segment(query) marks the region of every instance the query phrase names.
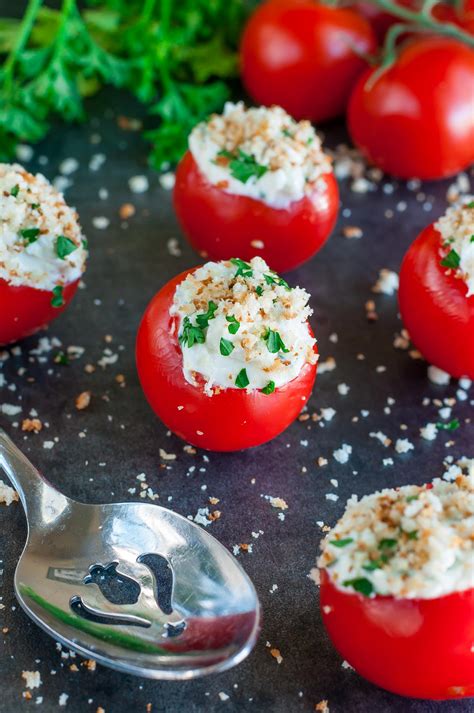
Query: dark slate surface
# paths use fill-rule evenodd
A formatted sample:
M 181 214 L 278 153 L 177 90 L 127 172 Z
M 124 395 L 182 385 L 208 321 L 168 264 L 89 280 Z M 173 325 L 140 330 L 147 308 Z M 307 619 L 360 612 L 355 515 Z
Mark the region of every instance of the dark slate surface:
M 53 179 L 62 160 L 73 156 L 82 162 L 66 195 L 78 209 L 92 250 L 85 290 L 80 291 L 71 308 L 46 334 L 62 343 L 40 357 L 31 353 L 42 334 L 27 340 L 0 367 L 6 381 L 0 401 L 23 406 L 19 417 L 0 416 L 0 422 L 55 485 L 71 497 L 90 502 L 138 499 L 137 475 L 143 472 L 162 504 L 192 517 L 217 496 L 222 517 L 208 528 L 228 549 L 239 543 L 253 543 L 253 552 L 237 556 L 255 582 L 264 610 L 263 630 L 253 653 L 238 669 L 191 683 L 155 683 L 119 674 L 98 666 L 95 674 L 86 670 L 78 659 L 63 658 L 52 639 L 42 632 L 17 608 L 13 593 L 13 572 L 25 539 L 25 521 L 20 504 L 0 507 L 0 588 L 1 595 L 0 626 L 9 629 L 0 639 L 2 692 L 0 702 L 1 713 L 29 710 L 56 711 L 61 693 L 69 695 L 66 711 L 95 711 L 100 705 L 109 713 L 141 712 L 151 703 L 153 712 L 234 711 L 311 712 L 319 701 L 327 698 L 331 713 L 408 713 L 466 713 L 474 708 L 469 702 L 432 703 L 406 700 L 380 690 L 345 668 L 324 632 L 318 612 L 318 591 L 308 574 L 315 563 L 321 531 L 318 521 L 334 524 L 351 493 L 364 494 L 381 487 L 428 480 L 442 474 L 445 456 L 472 455 L 472 399 L 456 403 L 452 412 L 463 424 L 454 434 L 441 433 L 435 443 L 419 439 L 419 427 L 439 419 L 436 404 L 422 405 L 422 400 L 455 397 L 458 386 L 438 387 L 426 380 L 426 364 L 393 347 L 394 334 L 400 330 L 396 298 L 371 293 L 379 268 L 398 269 L 403 252 L 420 229 L 444 210 L 447 183 L 424 186 L 425 199 L 402 185 L 392 195 L 382 191 L 359 196 L 342 183 L 342 203 L 353 215 L 342 219 L 325 249 L 307 265 L 289 275 L 290 281 L 310 289 L 322 360 L 334 355 L 338 368 L 319 376 L 308 411 L 331 406 L 338 411 L 331 423 L 297 422 L 276 441 L 251 451 L 227 455 L 184 454 L 181 443 L 154 418 L 140 390 L 134 366 L 134 337 L 142 312 L 155 291 L 178 272 L 198 262 L 195 254 L 183 243 L 172 209 L 170 193 L 159 187 L 158 177 L 146 168 L 146 148 L 138 135 L 117 130 L 117 114 L 137 115 L 139 109 L 113 92 L 91 102 L 92 122 L 85 126 L 60 127 L 37 149 L 30 167 L 38 171 L 42 155 L 50 158 L 42 170 Z M 379 429 L 392 438 L 409 437 L 416 450 L 401 456 L 368 436 Z M 39 670 L 44 684 L 31 694 L 42 697 L 41 706 L 23 699 L 22 670 Z M 40 435 L 20 433 L 18 424 L 34 408 L 47 426 Z M 53 363 L 55 353 L 73 344 L 85 348 L 83 356 L 66 367 Z M 88 375 L 83 367 L 102 358 L 104 347 L 119 355 L 117 363 Z M 150 176 L 150 190 L 141 196 L 130 193 L 127 179 L 142 172 Z M 76 412 L 73 399 L 86 388 L 94 392 L 90 408 Z M 117 215 L 120 205 L 131 201 L 138 211 L 125 228 Z M 354 448 L 348 465 L 338 464 L 331 454 L 345 442 Z M 289 506 L 282 521 L 263 495 L 283 497 Z M 363 227 L 364 238 L 350 241 L 340 234 L 343 224 Z M 374 325 L 367 322 L 364 303 L 374 298 L 380 318 Z M 96 153 L 106 154 L 106 162 L 98 172 L 89 171 L 88 160 Z M 158 448 L 177 454 L 177 460 L 163 468 Z M 167 240 L 178 237 L 182 256 L 169 255 Z M 106 215 L 111 223 L 107 230 L 94 229 L 92 219 Z M 340 126 L 327 130 L 332 145 L 344 134 Z M 281 665 L 272 657 L 268 643 L 282 652 Z M 336 387 L 343 382 L 351 387 L 348 396 L 341 396 Z M 326 468 L 315 465 L 319 455 L 329 459 Z M 127 387 L 120 388 L 114 377 L 124 374 Z M 109 190 L 108 200 L 99 199 L 99 188 Z M 383 466 L 382 458 L 393 457 L 394 466 Z M 399 201 L 406 201 L 407 211 L 396 211 Z M 337 493 L 338 501 L 327 500 L 326 493 Z M 57 438 L 50 451 L 42 443 Z M 396 401 L 385 414 L 389 396 Z M 394 210 L 393 218 L 385 218 L 385 210 Z M 359 416 L 362 409 L 371 411 L 367 418 Z M 80 671 L 68 670 L 74 661 Z M 328 338 L 336 332 L 337 344 Z M 220 691 L 230 697 L 222 702 Z M 137 486 L 136 496 L 127 490 Z

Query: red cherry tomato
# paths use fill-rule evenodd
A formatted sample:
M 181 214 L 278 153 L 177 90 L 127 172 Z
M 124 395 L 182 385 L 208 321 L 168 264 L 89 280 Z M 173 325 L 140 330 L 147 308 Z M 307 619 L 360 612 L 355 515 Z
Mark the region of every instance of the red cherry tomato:
M 404 258 L 400 272 L 399 301 L 401 316 L 413 342 L 428 362 L 458 378 L 464 376 L 474 379 L 474 296 L 467 297 L 467 284 L 452 274 L 446 274 L 447 270 L 440 265 L 441 258 L 440 253 L 441 237 L 432 224 L 423 231 L 410 247 Z
M 242 79 L 245 87 L 256 102 L 268 105 L 276 104 L 281 106 L 296 119 L 308 119 L 318 122 L 336 117 L 344 113 L 351 90 L 358 75 L 363 71 L 367 64 L 360 54 L 371 54 L 376 48 L 376 39 L 368 22 L 361 16 L 349 9 L 333 8 L 307 0 L 274 0 L 260 5 L 250 18 L 242 36 L 241 53 Z
M 287 271 L 306 261 L 319 250 L 329 237 L 337 218 L 339 199 L 337 183 L 332 173 L 322 176 L 313 194 L 293 203 L 287 208 L 277 209 L 250 197 L 228 193 L 209 182 L 199 169 L 191 153 L 187 152 L 177 168 L 174 195 L 175 210 L 184 232 L 192 245 L 201 255 L 214 260 L 229 259 L 237 255 L 246 261 L 257 255 L 263 258 L 272 269 L 278 272 Z
M 181 350 L 169 312 L 176 288 L 192 270 L 187 270 L 168 282 L 155 296 L 147 307 L 138 331 L 136 350 L 138 375 L 146 397 L 154 411 L 170 430 L 191 444 L 213 451 L 234 451 L 262 444 L 270 440 L 286 429 L 299 414 L 311 393 L 316 374 L 316 366 L 306 363 L 297 377 L 268 396 L 257 389 L 249 393 L 244 389 L 223 389 L 209 397 L 204 391 L 203 386 L 195 386 L 186 381 L 183 372 Z
M 4 280 L 0 278 L 0 346 L 12 343 L 32 334 L 46 325 L 62 313 L 75 294 L 80 280 L 77 280 L 65 286 L 62 293 L 64 304 L 60 307 L 53 307 L 51 303 L 54 296 L 51 291 L 41 290 L 27 286 L 13 286 Z
M 375 70 L 370 70 L 361 77 L 354 90 L 349 104 L 348 119 L 349 131 L 354 142 L 371 161 L 387 173 L 403 178 L 435 179 L 451 175 L 469 166 L 474 160 L 474 51 L 457 41 L 436 37 L 429 37 L 405 44 L 401 49 L 397 61 L 371 84 L 370 78 Z
M 339 589 L 333 584 L 327 572 L 322 570 L 320 600 L 322 617 L 330 637 L 338 651 L 355 669 L 358 673 L 377 685 L 399 695 L 431 699 L 463 698 L 474 695 L 474 656 L 471 648 L 474 635 L 474 588 L 433 599 L 407 599 L 377 596 L 372 598 Z

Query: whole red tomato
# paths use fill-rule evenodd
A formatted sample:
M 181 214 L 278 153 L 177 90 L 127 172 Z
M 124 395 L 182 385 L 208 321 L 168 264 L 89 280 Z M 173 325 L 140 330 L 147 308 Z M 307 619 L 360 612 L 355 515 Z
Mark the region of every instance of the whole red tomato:
M 363 17 L 349 9 L 332 8 L 309 0 L 271 0 L 259 6 L 251 17 L 244 31 L 240 51 L 243 83 L 248 92 L 256 102 L 268 105 L 276 104 L 281 106 L 296 119 L 308 119 L 318 122 L 336 117 L 344 113 L 355 80 L 368 64 L 360 55 L 373 53 L 376 47 L 376 39 L 370 25 Z
M 169 429 L 191 444 L 213 451 L 234 451 L 259 445 L 273 438 L 288 427 L 300 412 L 312 390 L 316 374 L 316 366 L 306 363 L 297 377 L 284 386 L 267 395 L 258 390 L 223 389 L 211 396 L 206 395 L 203 387 L 190 384 L 184 377 L 181 348 L 178 342 L 175 319 L 170 316 L 170 309 L 176 288 L 192 270 L 187 270 L 168 282 L 155 296 L 147 307 L 138 331 L 136 349 L 136 359 L 139 378 L 146 397 L 152 408 Z
M 467 297 L 467 284 L 452 274 L 446 274 L 446 268 L 441 266 L 440 248 L 441 235 L 431 224 L 415 240 L 404 257 L 400 273 L 399 300 L 401 316 L 413 342 L 428 362 L 458 378 L 464 376 L 474 379 L 474 296 Z
M 320 599 L 322 618 L 330 637 L 338 651 L 358 673 L 377 685 L 399 695 L 419 698 L 442 699 L 462 698 L 474 695 L 474 671 L 472 645 L 474 634 L 474 588 L 433 599 L 407 599 L 384 596 L 367 597 L 358 593 L 341 590 L 333 584 L 328 573 L 322 569 Z
M 474 51 L 457 41 L 438 37 L 428 37 L 409 42 L 402 47 L 395 63 L 378 77 L 373 79 L 374 70 L 369 70 L 359 80 L 350 99 L 348 114 L 348 128 L 354 142 L 370 161 L 389 174 L 403 178 L 436 179 L 451 175 L 468 167 L 474 160 Z
M 199 169 L 191 153 L 187 152 L 178 166 L 174 191 L 174 205 L 180 223 L 191 244 L 200 254 L 213 260 L 229 259 L 237 254 L 246 261 L 257 255 L 263 258 L 271 268 L 277 272 L 287 271 L 306 261 L 322 247 L 331 233 L 337 218 L 339 199 L 337 183 L 332 173 L 322 175 L 314 192 L 285 208 L 277 209 L 259 200 L 245 196 L 229 193 L 209 182 Z
M 72 299 L 78 287 L 79 279 L 63 287 L 61 298 L 54 295 L 52 291 L 42 290 L 27 286 L 14 286 L 0 278 L 0 346 L 12 343 L 32 334 L 46 325 L 62 313 Z

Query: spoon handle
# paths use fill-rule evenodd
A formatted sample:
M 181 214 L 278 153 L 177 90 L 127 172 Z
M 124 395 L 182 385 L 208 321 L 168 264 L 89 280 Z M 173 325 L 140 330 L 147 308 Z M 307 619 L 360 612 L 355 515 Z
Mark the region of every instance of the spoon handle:
M 66 497 L 61 494 L 51 486 L 12 441 L 2 428 L 0 428 L 0 467 L 6 474 L 18 493 L 30 524 L 35 517 L 40 517 L 46 503 L 50 505 L 54 503 L 56 509 L 62 510 L 67 501 Z

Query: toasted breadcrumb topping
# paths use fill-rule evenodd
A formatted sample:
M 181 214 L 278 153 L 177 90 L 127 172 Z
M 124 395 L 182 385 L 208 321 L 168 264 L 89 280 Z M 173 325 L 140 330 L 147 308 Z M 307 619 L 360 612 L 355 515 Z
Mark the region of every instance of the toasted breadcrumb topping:
M 345 513 L 321 544 L 322 553 L 318 562 L 319 567 L 326 569 L 332 582 L 340 588 L 359 592 L 368 596 L 378 594 L 406 598 L 435 598 L 474 587 L 474 459 L 467 459 L 459 463 L 461 472 L 452 483 L 436 478 L 432 484 L 421 486 L 405 486 L 398 489 L 386 489 L 364 497 L 359 501 L 355 495 L 348 501 Z
M 178 317 L 178 334 L 183 356 L 183 368 L 186 380 L 196 385 L 198 374 L 205 383 L 205 391 L 210 395 L 218 388 L 266 389 L 267 394 L 294 379 L 306 363 L 314 364 L 318 358 L 314 350 L 315 340 L 310 333 L 307 321 L 312 312 L 308 305 L 309 295 L 304 289 L 292 288 L 266 265 L 263 259 L 255 257 L 248 263 L 238 260 L 207 263 L 190 274 L 176 289 L 170 314 Z
M 17 164 L 0 164 L 0 278 L 15 286 L 27 286 L 43 290 L 51 290 L 58 286 L 64 286 L 78 279 L 84 271 L 87 254 L 86 243 L 79 224 L 77 213 L 65 203 L 64 198 L 42 174 L 33 175 Z
M 270 107 L 246 108 L 242 102 L 236 103 L 227 102 L 222 114 L 213 114 L 207 122 L 202 122 L 193 129 L 189 138 L 189 148 L 201 171 L 213 185 L 217 185 L 226 192 L 248 196 L 262 201 L 277 208 L 286 208 L 290 203 L 314 192 L 322 175 L 332 172 L 331 158 L 323 152 L 321 141 L 309 121 L 297 122 L 279 106 Z
M 457 278 L 464 280 L 467 285 L 467 297 L 474 295 L 474 196 L 465 196 L 460 203 L 447 209 L 446 213 L 435 223 L 435 228 L 441 235 L 441 241 L 440 254 L 444 264 L 451 265 L 446 268 L 449 272 L 453 272 Z

